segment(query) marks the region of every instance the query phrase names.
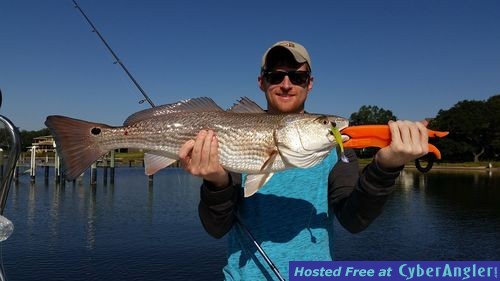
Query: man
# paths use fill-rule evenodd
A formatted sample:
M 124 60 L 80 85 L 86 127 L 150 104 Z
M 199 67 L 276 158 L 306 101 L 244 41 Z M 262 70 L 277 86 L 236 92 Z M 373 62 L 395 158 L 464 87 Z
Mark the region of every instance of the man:
M 249 239 L 236 223 L 236 216 L 244 222 L 284 276 L 288 276 L 288 262 L 295 260 L 331 260 L 333 255 L 332 231 L 333 215 L 337 217 L 340 223 L 348 230 L 355 233 L 367 227 L 380 213 L 404 164 L 428 153 L 427 130 L 422 124 L 406 121 L 389 122 L 392 138 L 390 146 L 380 149 L 370 164 L 359 174 L 357 159 L 353 150 L 347 150 L 348 164 L 339 160 L 334 149 L 326 159 L 311 168 L 303 169 L 290 169 L 277 173 L 253 196 L 244 199 L 241 191 L 246 177 L 229 174 L 219 163 L 217 138 L 213 131 L 202 130 L 195 139 L 187 142 L 179 151 L 182 166 L 189 172 L 204 179 L 199 207 L 199 214 L 206 231 L 217 239 L 228 233 L 228 262 L 224 269 L 225 280 L 273 280 L 274 275 Z M 307 50 L 300 44 L 288 41 L 280 41 L 265 52 L 258 81 L 259 88 L 265 93 L 268 113 L 303 113 L 307 96 L 312 89 L 314 79 L 311 75 L 311 61 Z

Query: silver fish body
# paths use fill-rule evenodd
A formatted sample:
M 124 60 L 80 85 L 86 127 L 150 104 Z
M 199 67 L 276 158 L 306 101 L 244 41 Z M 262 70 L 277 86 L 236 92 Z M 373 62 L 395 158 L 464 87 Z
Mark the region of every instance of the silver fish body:
M 187 141 L 195 138 L 200 130 L 209 129 L 215 131 L 219 144 L 219 159 L 222 166 L 229 171 L 240 173 L 257 174 L 267 174 L 293 167 L 310 167 L 322 161 L 337 144 L 331 132 L 332 125 L 342 129 L 348 125 L 346 119 L 334 116 L 302 114 L 282 114 L 276 115 L 263 113 L 261 109 L 259 113 L 224 111 L 217 107 L 200 104 L 195 111 L 183 108 L 179 111 L 171 110 L 158 114 L 159 109 L 152 109 L 134 114 L 126 121 L 124 126 L 116 127 L 74 119 L 62 116 L 48 116 L 46 123 L 54 137 L 65 164 L 67 179 L 74 179 L 100 157 L 111 150 L 121 148 L 129 148 L 142 149 L 147 152 L 145 157 L 146 173 L 151 174 L 177 160 L 180 147 Z M 207 110 L 200 110 L 200 106 L 206 106 Z

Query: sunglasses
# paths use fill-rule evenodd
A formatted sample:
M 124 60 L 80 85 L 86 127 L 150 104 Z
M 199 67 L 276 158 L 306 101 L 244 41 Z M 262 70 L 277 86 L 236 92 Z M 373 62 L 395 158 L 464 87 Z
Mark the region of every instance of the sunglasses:
M 303 85 L 307 83 L 309 81 L 310 77 L 310 72 L 308 71 L 270 71 L 268 72 L 264 72 L 264 74 L 263 75 L 267 82 L 271 84 L 278 84 L 282 82 L 286 75 L 287 76 L 288 76 L 291 82 L 296 85 Z

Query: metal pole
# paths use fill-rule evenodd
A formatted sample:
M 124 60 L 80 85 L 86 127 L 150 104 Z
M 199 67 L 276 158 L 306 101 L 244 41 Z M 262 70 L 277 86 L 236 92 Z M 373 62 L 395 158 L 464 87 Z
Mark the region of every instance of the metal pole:
M 12 138 L 12 146 L 9 153 L 9 159 L 5 165 L 7 165 L 7 173 L 5 174 L 0 187 L 0 215 L 2 215 L 6 204 L 7 198 L 11 183 L 12 177 L 17 168 L 17 162 L 19 158 L 21 151 L 21 142 L 19 133 L 17 128 L 5 117 L 0 115 L 0 122 L 4 123 L 10 134 Z M 0 101 L 1 99 L 1 92 L 0 94 Z M 4 272 L 2 270 L 0 273 Z
M 36 171 L 36 146 L 32 146 L 31 149 L 30 174 L 31 182 L 33 182 L 35 181 Z
M 13 179 L 16 184 L 19 182 L 19 168 L 20 167 L 16 166 L 13 173 Z
M 58 183 L 62 182 L 61 181 L 61 173 L 60 160 L 59 156 L 57 152 L 58 151 L 54 149 L 55 155 L 55 164 L 54 162 L 55 169 L 55 173 L 54 171 L 55 177 L 55 181 Z
M 4 159 L 3 150 L 4 149 L 0 148 L 0 183 L 3 179 L 4 175 Z
M 9 157 L 6 163 L 3 164 L 7 166 L 6 173 L 2 179 L 0 187 L 0 215 L 2 215 L 7 201 L 7 198 L 10 187 L 13 174 L 16 168 L 17 162 L 19 158 L 21 151 L 21 143 L 19 133 L 16 127 L 5 117 L 0 115 L 0 122 L 4 124 L 7 130 L 12 138 L 12 141 L 9 153 Z M 13 228 L 12 222 L 2 216 L 0 216 L 2 219 L 2 241 L 8 238 L 12 232 Z M 2 281 L 6 280 L 5 276 L 5 272 L 4 268 L 3 263 L 0 263 L 0 280 Z M 2 97 L 0 91 L 0 106 Z

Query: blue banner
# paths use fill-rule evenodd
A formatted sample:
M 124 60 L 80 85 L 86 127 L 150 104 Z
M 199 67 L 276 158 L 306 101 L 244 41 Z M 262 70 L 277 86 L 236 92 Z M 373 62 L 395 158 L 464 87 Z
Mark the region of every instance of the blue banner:
M 386 280 L 395 281 L 403 281 L 438 280 L 453 281 L 500 280 L 500 261 L 293 261 L 289 263 L 289 281 L 331 280 L 364 281 Z

